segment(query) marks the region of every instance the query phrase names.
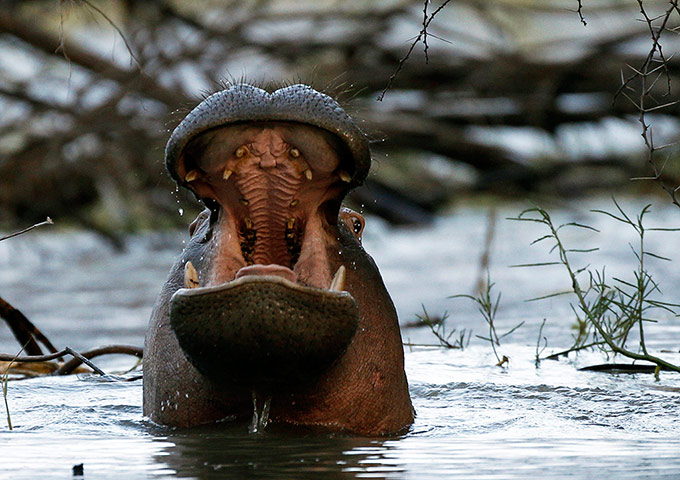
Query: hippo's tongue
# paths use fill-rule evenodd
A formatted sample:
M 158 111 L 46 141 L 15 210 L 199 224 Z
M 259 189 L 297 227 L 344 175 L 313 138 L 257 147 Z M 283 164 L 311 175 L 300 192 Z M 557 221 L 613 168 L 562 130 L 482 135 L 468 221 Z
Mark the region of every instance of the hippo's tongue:
M 242 268 L 236 273 L 235 277 L 236 279 L 248 276 L 273 276 L 283 278 L 293 283 L 297 283 L 297 274 L 289 268 L 281 265 L 276 264 L 264 265 L 257 264 L 251 265 Z

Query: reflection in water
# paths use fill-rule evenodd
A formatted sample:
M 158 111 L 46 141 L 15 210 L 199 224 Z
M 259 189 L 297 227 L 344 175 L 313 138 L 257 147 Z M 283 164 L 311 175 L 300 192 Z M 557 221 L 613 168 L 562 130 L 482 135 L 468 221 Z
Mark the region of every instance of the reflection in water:
M 157 437 L 164 445 L 155 457 L 158 462 L 181 478 L 190 477 L 201 479 L 252 478 L 298 479 L 303 478 L 336 478 L 340 479 L 365 478 L 367 473 L 394 473 L 403 472 L 403 468 L 395 468 L 388 462 L 381 466 L 380 461 L 384 452 L 389 451 L 384 445 L 386 440 L 297 431 L 268 427 L 264 432 L 248 435 L 246 426 L 224 424 L 179 432 L 174 432 L 164 437 Z

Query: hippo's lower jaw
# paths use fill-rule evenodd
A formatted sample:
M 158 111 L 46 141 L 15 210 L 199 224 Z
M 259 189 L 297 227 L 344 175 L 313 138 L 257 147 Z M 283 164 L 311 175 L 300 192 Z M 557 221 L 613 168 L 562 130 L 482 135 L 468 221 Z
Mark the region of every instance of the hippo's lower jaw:
M 170 301 L 170 323 L 186 356 L 196 369 L 217 385 L 237 385 L 258 390 L 305 384 L 314 380 L 342 356 L 355 334 L 358 323 L 358 307 L 353 297 L 347 292 L 301 286 L 277 275 L 257 275 L 249 274 L 218 286 L 178 290 Z

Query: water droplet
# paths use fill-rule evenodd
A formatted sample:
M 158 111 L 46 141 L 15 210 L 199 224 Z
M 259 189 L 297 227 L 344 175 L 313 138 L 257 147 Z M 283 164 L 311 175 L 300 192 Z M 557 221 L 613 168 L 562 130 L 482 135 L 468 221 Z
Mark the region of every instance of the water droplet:
M 184 211 L 183 208 L 179 208 L 178 211 L 180 216 L 183 216 Z
M 253 415 L 252 422 L 249 428 L 250 433 L 261 433 L 267 425 L 269 420 L 269 415 L 271 403 L 271 396 L 266 397 L 260 411 L 258 404 L 257 395 L 255 391 L 252 391 L 253 411 Z

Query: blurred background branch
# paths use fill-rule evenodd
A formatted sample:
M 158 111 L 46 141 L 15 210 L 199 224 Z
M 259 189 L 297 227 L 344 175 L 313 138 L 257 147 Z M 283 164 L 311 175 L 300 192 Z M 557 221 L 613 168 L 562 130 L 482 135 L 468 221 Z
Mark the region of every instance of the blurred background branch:
M 163 151 L 169 132 L 202 95 L 219 88 L 220 82 L 245 80 L 267 86 L 302 81 L 339 97 L 374 141 L 376 166 L 367 184 L 352 195 L 354 205 L 399 223 L 428 221 L 433 212 L 472 192 L 489 191 L 502 195 L 549 195 L 578 196 L 597 188 L 629 189 L 629 177 L 650 175 L 645 157 L 653 155 L 654 177 L 662 177 L 671 192 L 680 182 L 677 146 L 664 148 L 663 169 L 655 156 L 658 145 L 673 144 L 680 132 L 677 80 L 680 60 L 672 55 L 680 44 L 676 1 L 594 0 L 576 4 L 571 0 L 465 0 L 447 4 L 431 1 L 425 14 L 438 13 L 427 25 L 427 57 L 417 49 L 401 67 L 382 103 L 376 101 L 411 44 L 424 30 L 423 0 L 345 1 L 278 0 L 238 1 L 65 1 L 0 1 L 0 163 L 0 223 L 34 222 L 48 215 L 67 219 L 115 238 L 115 232 L 186 224 L 178 212 L 197 210 L 164 175 Z M 646 96 L 643 124 L 653 125 L 653 146 L 640 136 L 639 101 L 613 101 L 624 72 L 622 93 L 633 87 Z M 663 75 L 670 83 L 650 77 L 663 51 Z M 650 32 L 668 32 L 656 38 L 650 60 Z M 645 75 L 628 78 L 636 70 Z

